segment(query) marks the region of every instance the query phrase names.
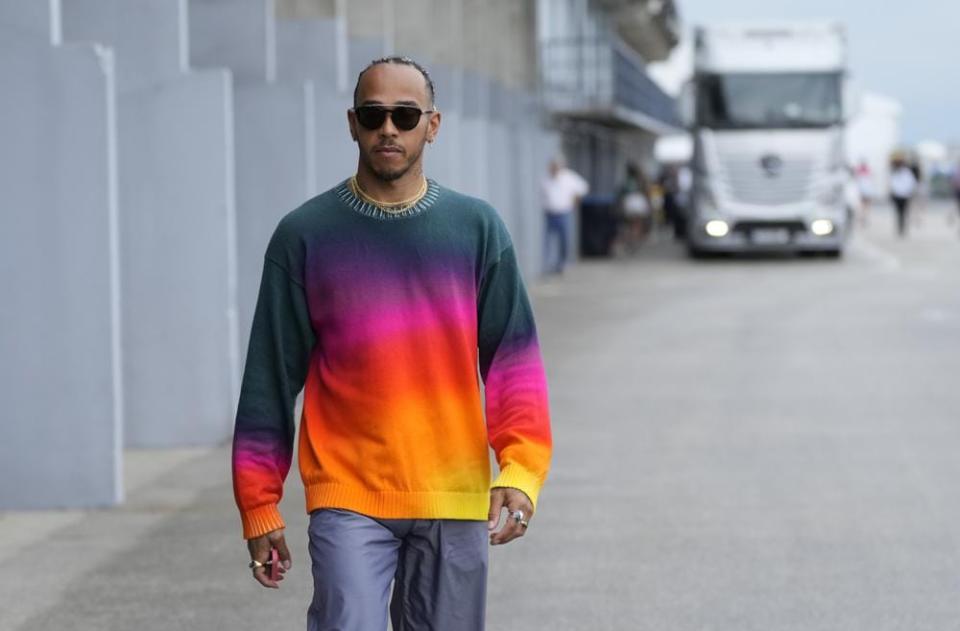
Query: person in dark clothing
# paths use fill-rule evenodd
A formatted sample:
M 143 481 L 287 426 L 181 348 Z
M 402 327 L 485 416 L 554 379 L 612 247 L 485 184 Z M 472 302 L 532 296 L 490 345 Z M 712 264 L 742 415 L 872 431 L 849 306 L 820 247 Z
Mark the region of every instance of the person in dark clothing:
M 954 193 L 955 198 L 957 202 L 957 208 L 960 213 L 960 162 L 955 167 L 951 180 L 952 189 Z
M 910 201 L 916 192 L 918 184 L 916 176 L 910 166 L 901 158 L 895 158 L 893 162 L 890 183 L 891 198 L 897 215 L 897 233 L 901 238 L 906 235 L 907 217 Z
M 682 219 L 681 214 L 682 210 L 679 202 L 680 190 L 679 176 L 678 169 L 671 165 L 663 168 L 658 179 L 658 183 L 662 191 L 663 199 L 664 220 L 666 224 L 672 228 L 675 237 L 681 237 L 681 223 Z

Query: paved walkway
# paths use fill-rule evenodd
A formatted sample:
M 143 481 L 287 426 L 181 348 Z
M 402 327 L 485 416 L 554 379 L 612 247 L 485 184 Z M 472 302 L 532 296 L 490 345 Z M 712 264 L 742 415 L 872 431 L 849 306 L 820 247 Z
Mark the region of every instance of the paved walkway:
M 587 263 L 533 289 L 550 376 L 556 443 L 555 467 L 528 539 L 492 552 L 488 629 L 707 631 L 950 630 L 960 619 L 957 579 L 960 573 L 960 391 L 960 238 L 945 226 L 946 209 L 935 206 L 909 241 L 894 240 L 888 214 L 882 211 L 842 261 L 785 258 L 691 262 L 669 242 L 645 248 L 635 259 Z M 230 485 L 228 449 L 127 453 L 128 503 L 112 510 L 0 514 L 0 628 L 4 631 L 105 631 L 302 629 L 310 590 L 302 493 L 298 475 L 290 476 L 284 507 L 295 566 L 280 592 L 260 589 L 249 577 Z

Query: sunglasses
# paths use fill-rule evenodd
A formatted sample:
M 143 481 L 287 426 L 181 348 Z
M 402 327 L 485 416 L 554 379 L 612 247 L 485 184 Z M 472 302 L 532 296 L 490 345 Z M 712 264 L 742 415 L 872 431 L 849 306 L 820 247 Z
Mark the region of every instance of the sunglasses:
M 423 110 L 413 106 L 403 106 L 387 107 L 376 105 L 364 105 L 353 109 L 357 122 L 363 127 L 371 131 L 380 129 L 389 115 L 394 126 L 400 131 L 409 131 L 417 127 L 423 114 L 433 113 L 437 110 Z

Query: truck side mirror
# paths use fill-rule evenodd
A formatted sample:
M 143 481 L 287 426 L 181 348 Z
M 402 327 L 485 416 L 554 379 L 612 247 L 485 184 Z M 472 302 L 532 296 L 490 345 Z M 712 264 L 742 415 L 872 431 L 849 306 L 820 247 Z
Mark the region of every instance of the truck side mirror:
M 678 96 L 676 102 L 678 118 L 685 129 L 692 129 L 696 121 L 696 88 L 695 84 L 692 80 L 684 83 Z

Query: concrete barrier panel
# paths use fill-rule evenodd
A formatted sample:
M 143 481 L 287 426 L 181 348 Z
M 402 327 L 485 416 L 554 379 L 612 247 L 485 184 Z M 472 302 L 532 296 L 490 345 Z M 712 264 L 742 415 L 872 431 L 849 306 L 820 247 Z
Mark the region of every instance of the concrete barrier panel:
M 258 293 L 264 255 L 269 238 L 281 218 L 317 192 L 316 140 L 315 136 L 314 85 L 308 82 L 296 84 L 246 84 L 237 88 L 235 96 L 235 125 L 237 188 L 238 297 L 241 364 L 245 354 Z
M 348 78 L 349 89 L 352 93 L 357 78 L 359 74 L 371 61 L 385 56 L 384 42 L 381 38 L 365 37 L 350 37 L 348 45 Z
M 210 71 L 183 76 L 150 89 L 124 93 L 119 105 L 121 171 L 120 186 L 125 336 L 124 371 L 126 387 L 128 441 L 129 446 L 162 447 L 217 444 L 230 436 L 239 380 L 236 300 L 233 111 L 232 87 L 229 71 Z
M 276 77 L 276 42 L 275 38 L 276 8 L 273 0 L 189 0 L 190 64 L 196 68 L 219 67 L 230 68 L 238 82 L 255 81 L 273 81 Z
M 355 173 L 357 161 L 356 146 L 350 137 L 346 113 L 352 104 L 351 99 L 355 76 L 349 76 L 349 92 L 340 92 L 337 88 L 337 74 L 339 66 L 346 63 L 347 47 L 342 50 L 337 46 L 338 26 L 337 20 L 309 20 L 297 21 L 279 20 L 278 25 L 278 76 L 286 80 L 311 80 L 315 87 L 315 131 L 316 185 L 319 192 L 325 191 Z M 370 40 L 359 46 L 373 45 Z
M 107 44 L 116 51 L 117 85 L 121 92 L 149 87 L 162 82 L 175 79 L 187 71 L 187 35 L 185 27 L 186 12 L 183 2 L 167 0 L 68 0 L 63 7 L 63 28 L 65 40 L 75 42 L 87 41 Z
M 446 187 L 461 191 L 463 180 L 472 176 L 469 172 L 464 173 L 461 165 L 463 149 L 462 144 L 462 124 L 459 113 L 454 110 L 447 110 L 442 112 L 442 119 L 441 128 L 435 143 L 426 145 L 424 153 L 424 171 L 426 175 Z
M 277 75 L 280 80 L 310 80 L 314 82 L 318 91 L 337 90 L 337 75 L 341 61 L 338 56 L 342 53 L 338 50 L 338 21 L 331 19 L 305 19 L 303 20 L 278 20 L 276 24 L 277 54 Z
M 317 171 L 317 183 L 319 191 L 324 191 L 336 185 L 356 172 L 358 157 L 356 145 L 350 135 L 347 116 L 347 111 L 351 106 L 350 96 L 345 94 L 341 95 L 333 91 L 318 91 L 316 95 Z
M 428 66 L 436 92 L 436 106 L 441 112 L 442 120 L 441 129 L 436 143 L 428 146 L 425 156 L 425 173 L 447 187 L 460 190 L 463 180 L 470 177 L 470 173 L 464 173 L 461 163 L 462 153 L 460 97 L 459 92 L 459 79 L 456 71 L 442 64 L 432 64 Z
M 0 446 L 3 474 L 0 478 L 0 509 L 103 506 L 122 501 L 122 424 L 116 175 L 116 141 L 112 55 L 108 50 L 89 46 L 51 47 L 45 36 L 7 29 L 0 40 L 0 161 L 0 330 L 0 420 L 5 431 Z
M 514 196 L 516 156 L 512 155 L 509 122 L 510 111 L 504 88 L 497 83 L 491 83 L 488 131 L 488 186 L 485 196 L 497 209 L 513 235 L 518 230 Z
M 65 38 L 101 41 L 117 48 L 123 70 L 118 76 L 119 191 L 122 274 L 123 362 L 127 446 L 163 447 L 217 444 L 229 437 L 239 381 L 236 288 L 236 244 L 232 86 L 229 72 L 221 70 L 186 75 L 187 10 L 185 0 L 73 0 L 63 16 Z
M 520 92 L 515 95 L 517 114 L 512 124 L 513 153 L 517 156 L 516 173 L 516 198 L 518 222 L 518 231 L 514 238 L 518 244 L 521 266 L 527 277 L 532 277 L 539 273 L 539 263 L 542 247 L 542 214 L 537 192 L 537 180 L 541 170 L 536 151 L 536 136 L 538 128 L 534 99 L 528 94 Z
M 300 77 L 283 83 L 276 83 L 277 47 L 274 0 L 190 0 L 190 29 L 193 45 L 191 57 L 195 65 L 224 66 L 232 71 L 235 82 L 235 117 L 238 307 L 239 324 L 238 351 L 243 364 L 261 277 L 263 258 L 267 243 L 280 218 L 315 194 L 317 186 L 315 97 L 313 83 Z M 310 50 L 303 32 L 295 30 L 295 42 L 287 42 L 286 51 L 298 43 Z M 305 62 L 297 56 L 298 74 L 303 74 Z
M 461 155 L 460 160 L 461 169 L 467 176 L 461 180 L 461 190 L 467 194 L 479 197 L 486 197 L 488 190 L 489 171 L 488 146 L 489 84 L 487 80 L 474 73 L 465 72 L 463 76 L 462 89 L 462 116 L 459 133 L 460 139 L 459 147 Z
M 61 9 L 59 0 L 3 0 L 0 4 L 0 37 L 16 37 L 48 44 L 59 44 L 61 37 Z

